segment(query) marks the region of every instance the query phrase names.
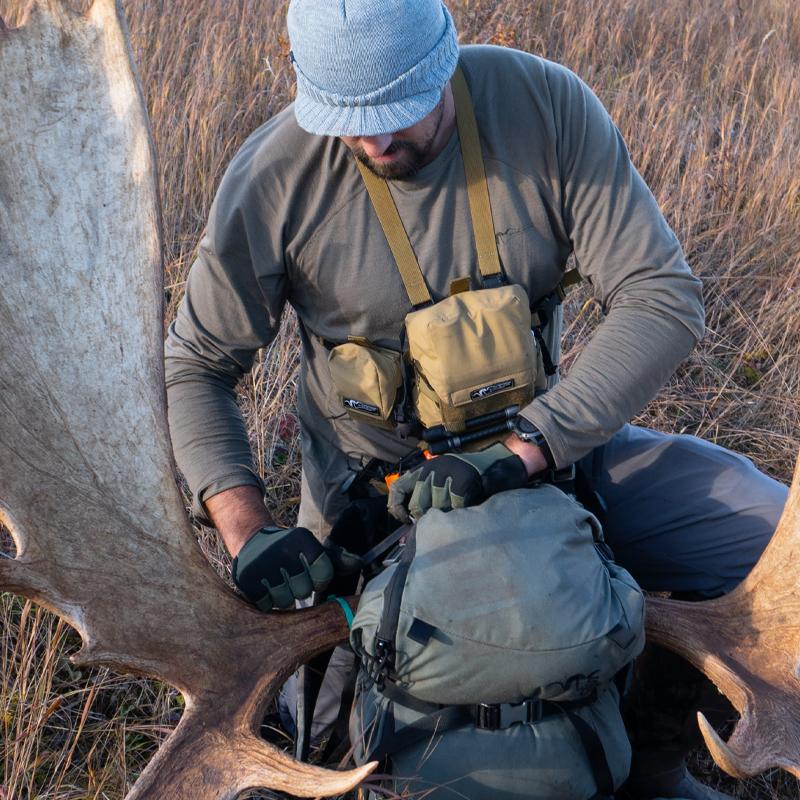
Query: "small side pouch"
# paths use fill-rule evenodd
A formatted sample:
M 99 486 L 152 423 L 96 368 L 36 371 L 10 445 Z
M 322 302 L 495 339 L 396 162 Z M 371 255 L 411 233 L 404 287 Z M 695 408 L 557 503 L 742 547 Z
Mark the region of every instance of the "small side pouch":
M 398 391 L 402 384 L 401 356 L 399 352 L 355 342 L 346 342 L 331 349 L 328 359 L 330 374 L 337 393 L 338 403 L 356 420 L 389 429 L 395 425 L 392 415 Z

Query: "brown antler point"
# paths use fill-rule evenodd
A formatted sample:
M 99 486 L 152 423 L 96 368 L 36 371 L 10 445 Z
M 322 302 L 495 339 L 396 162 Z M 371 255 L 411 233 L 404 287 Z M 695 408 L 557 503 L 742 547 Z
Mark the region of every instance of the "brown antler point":
M 697 712 L 697 721 L 707 747 L 717 765 L 732 777 L 739 779 L 750 777 L 752 773 L 743 767 L 739 758 L 721 738 L 702 713 Z
M 337 771 L 292 761 L 283 786 L 278 778 L 280 772 L 273 767 L 268 774 L 273 788 L 283 789 L 301 797 L 327 797 L 341 794 L 352 790 L 364 782 L 377 767 L 379 762 L 370 762 L 360 767 L 344 771 Z

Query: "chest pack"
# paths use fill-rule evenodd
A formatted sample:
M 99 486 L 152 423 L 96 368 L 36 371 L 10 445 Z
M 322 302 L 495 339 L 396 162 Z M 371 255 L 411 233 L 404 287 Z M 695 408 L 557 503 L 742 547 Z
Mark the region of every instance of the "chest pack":
M 612 561 L 597 520 L 572 498 L 550 485 L 497 494 L 479 506 L 446 512 L 431 510 L 420 519 L 397 560 L 365 586 L 351 630 L 351 644 L 362 661 L 349 731 L 358 763 L 385 758 L 391 763 L 392 791 L 413 793 L 423 789 L 434 798 L 460 796 L 478 800 L 585 800 L 610 797 L 629 772 L 630 748 L 619 709 L 618 675 L 643 648 L 644 596 L 630 574 Z
M 477 125 L 467 84 L 459 67 L 452 79 L 458 130 L 482 287 L 472 290 L 467 279 L 453 280 L 448 298 L 434 303 L 386 180 L 357 162 L 374 209 L 383 230 L 413 308 L 404 320 L 403 352 L 382 348 L 356 337 L 331 348 L 328 363 L 339 403 L 354 419 L 389 429 L 401 422 L 456 435 L 480 428 L 484 422 L 494 423 L 510 409 L 518 409 L 529 403 L 537 392 L 546 389 L 548 375 L 555 372 L 543 346 L 540 314 L 531 311 L 531 302 L 523 286 L 505 284 L 499 258 Z

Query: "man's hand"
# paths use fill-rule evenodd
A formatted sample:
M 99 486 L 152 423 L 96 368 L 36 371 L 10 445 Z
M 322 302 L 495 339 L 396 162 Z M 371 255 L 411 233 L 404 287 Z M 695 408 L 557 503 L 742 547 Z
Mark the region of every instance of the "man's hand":
M 524 486 L 528 478 L 528 472 L 522 459 L 503 444 L 497 443 L 483 450 L 472 453 L 450 453 L 433 458 L 417 469 L 403 475 L 392 483 L 388 504 L 390 513 L 403 522 L 409 522 L 411 517 L 418 519 L 431 507 L 445 511 L 478 504 L 494 493 Z
M 232 575 L 234 582 L 248 600 L 265 612 L 273 608 L 285 609 L 293 607 L 296 600 L 308 597 L 315 591 L 322 591 L 333 578 L 333 566 L 323 547 L 308 529 L 301 527 L 286 529 L 271 526 L 257 530 L 243 546 L 232 562 Z

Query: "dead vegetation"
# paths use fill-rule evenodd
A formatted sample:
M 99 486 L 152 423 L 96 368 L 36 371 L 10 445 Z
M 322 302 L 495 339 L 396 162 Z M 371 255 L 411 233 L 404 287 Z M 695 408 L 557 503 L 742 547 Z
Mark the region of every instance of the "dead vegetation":
M 746 453 L 775 477 L 787 481 L 800 443 L 800 144 L 800 20 L 794 0 L 562 0 L 521 1 L 452 0 L 462 42 L 487 42 L 526 49 L 564 63 L 584 78 L 606 104 L 705 286 L 708 332 L 704 342 L 639 419 L 646 425 L 700 435 Z M 292 84 L 284 22 L 285 4 L 267 0 L 195 3 L 184 0 L 126 0 L 129 23 L 159 150 L 166 245 L 166 282 L 170 316 L 175 310 L 216 186 L 227 162 L 250 131 L 289 102 Z M 103 671 L 77 671 L 66 660 L 78 643 L 61 622 L 18 599 L 3 594 L 0 648 L 0 797 L 4 800 L 119 800 L 181 713 L 181 697 L 168 687 Z M 293 406 L 298 347 L 290 314 L 280 334 L 241 389 L 257 461 L 266 476 L 278 518 L 291 521 L 299 493 L 299 452 Z M 579 290 L 571 298 L 565 363 L 575 357 L 600 316 L 598 307 Z M 796 780 L 776 773 L 725 788 L 743 798 L 797 798 L 800 794 Z M 18 0 L 0 0 L 0 13 L 12 25 L 18 16 Z M 225 560 L 208 532 L 199 532 L 212 558 L 223 568 Z

